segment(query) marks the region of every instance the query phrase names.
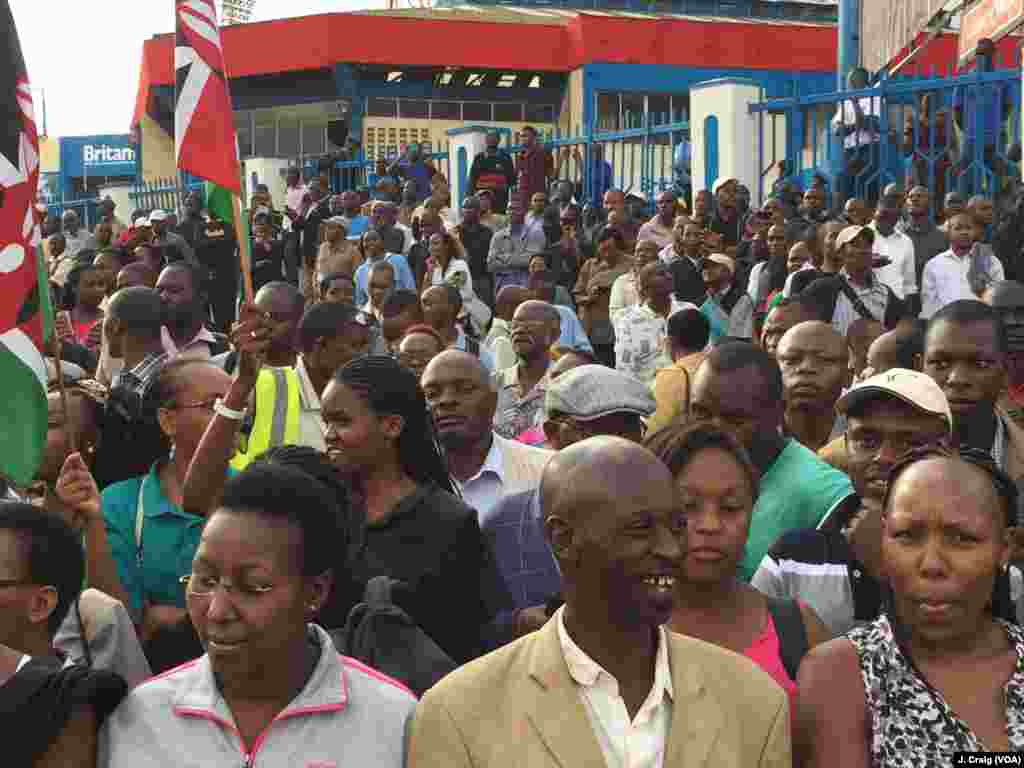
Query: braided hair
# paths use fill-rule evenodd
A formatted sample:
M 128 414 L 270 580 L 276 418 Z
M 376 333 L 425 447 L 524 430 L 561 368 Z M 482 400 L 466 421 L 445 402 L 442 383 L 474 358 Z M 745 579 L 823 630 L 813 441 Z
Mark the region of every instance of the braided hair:
M 425 397 L 414 373 L 403 366 L 391 356 L 372 355 L 354 359 L 339 369 L 335 375 L 336 382 L 350 388 L 378 415 L 396 414 L 404 419 L 403 429 L 398 439 L 398 459 L 403 470 L 419 485 L 433 485 L 458 496 L 458 491 L 449 473 L 446 460 L 437 440 Z
M 900 475 L 912 466 L 922 461 L 936 458 L 962 462 L 981 470 L 991 483 L 1002 508 L 1002 524 L 1004 528 L 1017 526 L 1019 495 L 1017 486 L 999 467 L 988 452 L 962 446 L 956 450 L 951 450 L 940 445 L 933 445 L 908 453 L 891 471 L 882 509 L 883 518 L 890 511 L 894 489 Z M 1009 569 L 998 569 L 995 577 L 991 599 L 991 613 L 994 618 L 1017 624 L 1015 608 L 1011 597 Z M 909 632 L 896 615 L 894 608 L 894 595 L 889 584 L 885 582 L 882 586 L 882 611 L 887 616 L 898 644 L 906 651 L 909 646 Z

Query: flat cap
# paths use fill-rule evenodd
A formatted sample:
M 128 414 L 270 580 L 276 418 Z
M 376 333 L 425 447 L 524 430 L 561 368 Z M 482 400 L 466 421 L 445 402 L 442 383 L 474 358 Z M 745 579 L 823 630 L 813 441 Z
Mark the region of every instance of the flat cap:
M 656 409 L 656 403 L 649 388 L 632 376 L 602 365 L 591 364 L 578 367 L 564 373 L 548 385 L 545 395 L 545 413 L 557 412 L 584 422 L 616 413 L 631 413 L 644 417 L 650 416 Z

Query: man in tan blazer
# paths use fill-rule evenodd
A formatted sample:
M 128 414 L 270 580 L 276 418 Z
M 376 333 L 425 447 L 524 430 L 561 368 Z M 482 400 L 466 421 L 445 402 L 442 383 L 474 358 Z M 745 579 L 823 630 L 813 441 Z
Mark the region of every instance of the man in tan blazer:
M 594 437 L 562 450 L 547 466 L 540 485 L 547 537 L 562 569 L 565 604 L 541 629 L 452 673 L 425 694 L 416 711 L 409 739 L 408 768 L 555 768 L 599 768 L 624 765 L 631 765 L 697 768 L 788 768 L 791 764 L 789 712 L 785 693 L 748 659 L 699 641 L 667 632 L 662 626 L 669 618 L 685 540 L 685 521 L 670 472 L 647 450 L 622 438 Z

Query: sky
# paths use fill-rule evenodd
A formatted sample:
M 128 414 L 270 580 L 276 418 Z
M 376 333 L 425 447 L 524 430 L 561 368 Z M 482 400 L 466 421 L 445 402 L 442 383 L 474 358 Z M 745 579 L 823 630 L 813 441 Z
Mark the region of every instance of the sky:
M 55 137 L 128 132 L 136 97 L 143 41 L 157 34 L 172 32 L 174 27 L 173 0 L 105 0 L 101 3 L 84 3 L 67 0 L 8 0 L 15 20 L 30 80 L 36 91 L 37 116 L 41 114 L 44 95 L 47 133 Z M 253 20 L 259 21 L 321 13 L 385 7 L 385 0 L 256 0 Z

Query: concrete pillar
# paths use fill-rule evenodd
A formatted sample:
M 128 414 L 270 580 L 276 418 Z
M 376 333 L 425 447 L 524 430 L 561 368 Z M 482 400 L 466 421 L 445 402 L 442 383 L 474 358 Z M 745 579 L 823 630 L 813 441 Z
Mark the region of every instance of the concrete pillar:
M 484 126 L 473 125 L 450 129 L 446 132 L 448 137 L 449 166 L 450 170 L 449 176 L 451 208 L 457 215 L 461 215 L 461 203 L 467 192 L 469 185 L 469 174 L 474 158 L 485 151 L 485 138 L 488 131 L 493 129 Z
M 756 195 L 761 170 L 758 166 L 760 133 L 758 116 L 750 114 L 748 106 L 762 99 L 762 89 L 755 81 L 739 78 L 723 78 L 695 84 L 690 87 L 690 130 L 692 146 L 691 170 L 693 194 L 711 188 L 716 178 L 734 178 L 747 187 Z M 763 155 L 766 166 L 773 156 L 772 147 L 766 145 Z M 772 140 L 767 131 L 765 141 Z

